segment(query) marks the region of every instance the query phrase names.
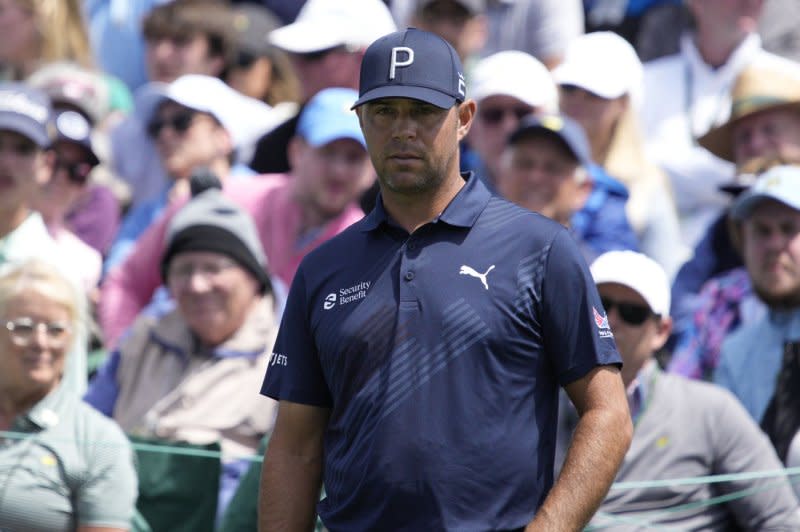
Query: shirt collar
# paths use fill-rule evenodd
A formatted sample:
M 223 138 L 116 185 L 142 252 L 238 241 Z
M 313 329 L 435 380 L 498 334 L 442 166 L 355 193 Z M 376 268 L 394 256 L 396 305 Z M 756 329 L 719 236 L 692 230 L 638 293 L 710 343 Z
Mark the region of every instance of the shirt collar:
M 643 365 L 637 374 L 636 378 L 629 384 L 626 390 L 630 411 L 632 419 L 636 422 L 645 409 L 653 380 L 654 376 L 659 370 L 658 365 L 653 358 Z
M 762 44 L 760 36 L 756 33 L 751 33 L 733 50 L 725 64 L 715 69 L 706 64 L 696 46 L 693 33 L 687 32 L 682 35 L 680 45 L 683 54 L 689 61 L 693 70 L 700 72 L 704 71 L 709 72 L 714 72 L 723 77 L 735 78 L 743 67 L 752 60 L 756 53 L 762 48 Z
M 60 419 L 63 408 L 64 394 L 68 393 L 60 383 L 56 388 L 41 400 L 23 416 L 25 420 L 42 430 L 54 427 L 59 424 Z
M 445 209 L 434 221 L 441 221 L 456 227 L 472 227 L 492 196 L 485 184 L 472 172 L 466 172 L 461 174 L 466 183 L 451 201 Z M 391 222 L 383 204 L 380 192 L 376 199 L 375 207 L 363 220 L 361 231 L 368 232 L 377 229 L 381 224 Z

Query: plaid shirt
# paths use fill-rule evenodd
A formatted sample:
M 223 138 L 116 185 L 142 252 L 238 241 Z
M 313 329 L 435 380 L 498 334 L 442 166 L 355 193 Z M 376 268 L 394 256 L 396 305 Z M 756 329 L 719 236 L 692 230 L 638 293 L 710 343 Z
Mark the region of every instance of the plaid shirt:
M 722 342 L 728 334 L 744 323 L 747 323 L 763 315 L 765 307 L 754 295 L 747 270 L 743 267 L 730 270 L 711 279 L 703 286 L 694 303 L 691 320 L 676 332 L 677 340 L 673 355 L 668 367 L 668 371 L 695 379 L 711 380 L 713 373 L 719 362 Z

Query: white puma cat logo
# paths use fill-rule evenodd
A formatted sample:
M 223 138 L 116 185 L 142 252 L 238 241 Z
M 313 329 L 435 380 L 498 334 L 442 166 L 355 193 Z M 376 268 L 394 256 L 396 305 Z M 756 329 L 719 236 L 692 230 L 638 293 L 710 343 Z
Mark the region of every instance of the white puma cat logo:
M 485 273 L 481 274 L 471 267 L 466 265 L 462 265 L 460 269 L 459 274 L 464 275 L 468 275 L 480 279 L 486 290 L 490 289 L 487 282 L 487 277 L 490 272 L 495 268 L 495 265 L 491 265 L 486 271 Z

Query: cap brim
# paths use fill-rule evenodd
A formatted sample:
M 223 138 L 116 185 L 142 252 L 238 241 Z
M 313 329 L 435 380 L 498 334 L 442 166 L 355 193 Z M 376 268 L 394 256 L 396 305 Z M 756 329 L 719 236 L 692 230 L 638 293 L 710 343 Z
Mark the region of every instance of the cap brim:
M 732 148 L 732 127 L 736 120 L 728 122 L 710 130 L 705 134 L 697 139 L 698 144 L 716 156 L 730 162 L 734 160 Z
M 615 99 L 624 95 L 626 91 L 622 90 L 613 91 L 606 87 L 597 86 L 597 79 L 590 79 L 587 73 L 578 68 L 566 67 L 560 67 L 552 74 L 557 85 L 568 85 L 575 86 L 602 98 L 607 99 Z
M 800 204 L 795 205 L 785 199 L 776 195 L 764 192 L 757 192 L 759 193 L 749 194 L 741 197 L 732 205 L 730 214 L 734 219 L 741 220 L 747 217 L 757 205 L 765 200 L 772 200 L 784 204 L 792 209 L 800 211 Z
M 579 165 L 586 167 L 590 165 L 592 161 L 582 157 L 573 147 L 564 135 L 542 125 L 531 125 L 526 127 L 518 129 L 511 134 L 508 139 L 508 143 L 511 144 L 518 142 L 520 139 L 529 135 L 537 135 L 548 136 L 561 144 L 575 159 Z
M 0 117 L 0 130 L 13 131 L 31 140 L 41 148 L 46 148 L 50 146 L 51 140 L 48 135 L 46 129 L 32 119 L 15 113 L 8 113 Z
M 305 138 L 305 141 L 309 144 L 315 147 L 323 146 L 331 142 L 342 139 L 350 139 L 357 142 L 366 149 L 366 145 L 364 137 L 360 130 L 352 130 L 334 129 L 316 128 L 310 136 Z
M 401 85 L 391 85 L 376 88 L 366 92 L 354 103 L 351 109 L 354 109 L 368 102 L 384 98 L 406 98 L 418 100 L 426 102 L 443 109 L 449 109 L 454 106 L 458 100 L 452 96 L 443 93 L 437 90 L 431 89 L 424 87 Z
M 345 43 L 338 32 L 332 30 L 331 23 L 313 22 L 307 21 L 305 22 L 296 22 L 272 31 L 269 36 L 269 41 L 275 46 L 289 52 L 298 54 L 311 53 L 341 45 Z

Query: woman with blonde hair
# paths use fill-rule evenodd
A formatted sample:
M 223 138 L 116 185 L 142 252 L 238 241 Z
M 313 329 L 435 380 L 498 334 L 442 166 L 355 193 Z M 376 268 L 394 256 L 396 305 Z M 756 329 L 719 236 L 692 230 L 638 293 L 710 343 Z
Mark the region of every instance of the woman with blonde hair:
M 686 258 L 689 251 L 680 240 L 678 219 L 670 186 L 666 175 L 645 156 L 643 138 L 638 128 L 636 112 L 641 90 L 642 66 L 632 46 L 621 37 L 611 32 L 596 32 L 581 36 L 569 45 L 564 62 L 553 73 L 560 90 L 560 104 L 562 112 L 579 122 L 585 130 L 591 145 L 593 160 L 627 187 L 630 195 L 626 208 L 629 220 L 638 237 L 642 252 L 659 262 L 671 278 Z
M 21 81 L 42 65 L 56 61 L 71 61 L 88 68 L 93 65 L 92 52 L 85 23 L 83 19 L 79 0 L 0 0 L 0 62 L 7 70 L 4 77 Z
M 133 516 L 137 492 L 137 481 L 130 444 L 118 426 L 83 402 L 79 396 L 62 383 L 69 351 L 82 326 L 82 318 L 85 314 L 85 301 L 73 283 L 54 266 L 38 260 L 32 260 L 8 267 L 0 277 L 0 530 L 77 530 L 81 532 L 107 532 L 128 530 Z

